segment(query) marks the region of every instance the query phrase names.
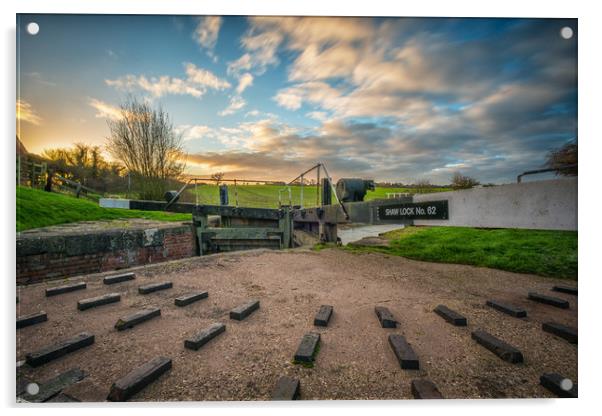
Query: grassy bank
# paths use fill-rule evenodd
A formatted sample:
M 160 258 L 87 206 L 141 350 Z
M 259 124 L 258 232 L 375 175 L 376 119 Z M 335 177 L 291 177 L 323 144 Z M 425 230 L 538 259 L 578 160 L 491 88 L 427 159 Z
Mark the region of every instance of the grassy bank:
M 390 242 L 390 247 L 347 247 L 346 249 L 355 252 L 375 251 L 423 261 L 464 264 L 494 268 L 513 272 L 528 273 L 551 277 L 563 278 L 576 280 L 578 267 L 577 256 L 577 232 L 569 231 L 552 231 L 509 229 L 482 229 L 459 227 L 409 227 L 404 229 L 392 231 L 384 235 Z
M 228 195 L 230 204 L 234 205 L 237 199 L 240 206 L 267 208 L 277 208 L 280 196 L 283 203 L 288 204 L 289 198 L 288 188 L 284 185 L 248 184 L 234 186 L 231 182 L 228 185 Z M 317 196 L 318 188 L 314 185 L 307 185 L 303 187 L 303 195 L 301 195 L 301 186 L 290 186 L 290 195 L 293 205 L 299 205 L 303 199 L 303 206 L 309 207 L 316 206 L 318 201 Z M 219 191 L 217 185 L 206 184 L 196 186 L 196 192 L 199 204 L 219 204 Z M 418 191 L 414 188 L 388 188 L 378 187 L 373 191 L 368 191 L 365 198 L 366 201 L 387 198 L 387 193 L 415 193 Z M 185 200 L 193 202 L 196 201 L 194 185 L 188 189 Z M 437 188 L 429 188 L 424 191 L 426 193 L 450 191 L 450 188 L 439 187 Z
M 191 219 L 191 214 L 176 214 L 152 211 L 143 211 L 101 208 L 97 203 L 60 194 L 46 192 L 25 187 L 17 187 L 16 194 L 16 221 L 17 231 L 73 222 L 130 218 L 139 218 L 169 221 L 183 221 Z

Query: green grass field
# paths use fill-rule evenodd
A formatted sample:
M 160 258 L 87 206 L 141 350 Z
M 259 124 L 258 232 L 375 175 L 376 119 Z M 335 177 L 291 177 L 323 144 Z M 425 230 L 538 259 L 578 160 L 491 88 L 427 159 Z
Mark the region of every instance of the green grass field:
M 301 198 L 301 186 L 291 186 L 289 196 L 288 187 L 281 185 L 268 185 L 264 184 L 254 185 L 241 185 L 235 186 L 230 183 L 228 187 L 229 205 L 235 205 L 237 199 L 239 206 L 267 208 L 277 208 L 280 200 L 283 204 L 288 205 L 291 200 L 293 205 L 301 205 L 301 199 L 304 207 L 313 207 L 319 204 L 317 197 L 317 187 L 309 185 L 303 186 L 303 198 Z M 197 185 L 196 190 L 199 204 L 219 204 L 219 193 L 217 185 Z M 387 193 L 415 193 L 417 189 L 409 188 L 377 188 L 373 191 L 368 191 L 365 198 L 366 201 L 387 198 Z M 187 195 L 181 199 L 187 202 L 196 202 L 195 193 L 195 188 L 191 185 L 187 192 Z M 442 192 L 451 190 L 451 188 L 430 188 L 427 192 Z
M 130 218 L 139 218 L 168 221 L 184 221 L 192 219 L 190 214 L 176 214 L 152 211 L 143 211 L 101 208 L 97 203 L 57 193 L 48 193 L 43 191 L 25 187 L 16 187 L 16 225 L 17 231 L 73 222 Z
M 459 227 L 409 227 L 384 234 L 390 241 L 390 247 L 383 248 L 371 247 L 346 247 L 347 251 L 358 252 L 375 251 L 423 261 L 464 264 L 494 268 L 513 272 L 530 273 L 545 276 L 577 280 L 578 263 L 577 258 L 577 231 L 553 231 L 510 229 L 482 229 Z

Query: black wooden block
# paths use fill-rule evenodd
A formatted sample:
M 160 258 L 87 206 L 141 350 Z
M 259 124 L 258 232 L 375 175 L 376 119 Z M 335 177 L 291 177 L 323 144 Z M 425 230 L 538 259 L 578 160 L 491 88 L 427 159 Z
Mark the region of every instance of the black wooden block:
M 183 295 L 175 299 L 175 305 L 180 307 L 185 306 L 197 301 L 208 297 L 208 292 L 206 291 L 204 292 L 193 293 L 189 294 Z
M 297 400 L 299 396 L 300 384 L 299 380 L 291 378 L 286 376 L 281 376 L 278 380 L 272 393 L 271 400 L 278 401 Z
M 443 399 L 442 395 L 435 384 L 432 381 L 423 379 L 414 379 L 411 383 L 411 389 L 414 399 Z
M 375 312 L 383 328 L 396 328 L 397 322 L 390 311 L 385 307 L 379 306 L 375 306 Z
M 488 333 L 481 330 L 477 330 L 472 333 L 472 338 L 476 340 L 476 342 L 483 346 L 505 361 L 512 363 L 523 363 L 523 355 L 518 349 L 510 345 Z
M 321 306 L 318 312 L 315 317 L 314 321 L 314 325 L 317 326 L 321 326 L 326 327 L 328 324 L 329 320 L 331 317 L 333 311 L 333 307 L 329 305 L 321 305 Z
M 172 360 L 165 357 L 157 357 L 132 371 L 125 376 L 114 383 L 110 390 L 107 400 L 117 402 L 121 402 L 126 401 L 138 392 L 156 380 L 164 373 L 171 369 L 172 365 Z
M 50 403 L 78 403 L 82 401 L 76 399 L 61 392 L 45 402 Z
M 239 320 L 239 321 L 244 319 L 260 307 L 260 303 L 259 300 L 253 300 L 232 310 L 229 315 L 230 319 Z
M 438 305 L 433 311 L 442 317 L 447 321 L 456 326 L 467 326 L 467 321 L 465 317 L 443 305 Z
M 563 299 L 549 296 L 532 292 L 528 292 L 528 299 L 541 303 L 545 304 L 564 309 L 569 309 L 569 302 Z
M 19 397 L 29 402 L 39 403 L 48 401 L 54 396 L 58 395 L 62 390 L 86 377 L 86 375 L 80 368 L 73 368 L 39 385 L 39 390 L 37 394 L 33 395 L 25 393 Z
M 404 336 L 397 334 L 390 334 L 388 338 L 389 339 L 389 343 L 393 350 L 397 358 L 402 369 L 408 369 L 419 370 L 419 360 L 415 352 L 407 342 Z
M 16 321 L 16 328 L 18 329 L 39 323 L 47 321 L 47 315 L 45 311 L 39 312 L 19 317 Z
M 77 309 L 81 311 L 107 304 L 118 302 L 120 301 L 120 293 L 111 293 L 108 294 L 92 298 L 85 299 L 78 301 L 77 305 Z
M 142 286 L 140 286 L 138 290 L 140 294 L 147 294 L 158 291 L 168 289 L 173 287 L 173 286 L 172 282 L 164 282 L 160 283 L 155 283 Z
M 160 309 L 155 307 L 146 308 L 132 314 L 126 316 L 119 319 L 115 325 L 115 328 L 119 331 L 134 327 L 134 326 L 153 318 L 161 315 Z
M 578 385 L 571 382 L 566 383 L 572 387 L 568 390 L 562 389 L 562 382 L 566 379 L 562 375 L 555 373 L 544 373 L 540 378 L 540 384 L 544 387 L 549 390 L 553 393 L 562 398 L 578 398 Z
M 312 363 L 314 361 L 316 352 L 320 339 L 320 334 L 311 332 L 304 335 L 298 348 L 294 356 L 294 362 Z
M 46 296 L 48 297 L 79 290 L 86 289 L 87 285 L 85 282 L 78 283 L 67 285 L 59 286 L 51 288 L 46 288 Z
M 551 333 L 568 341 L 571 343 L 576 344 L 578 343 L 578 333 L 577 328 L 571 327 L 566 326 L 558 323 L 552 322 L 546 322 L 548 323 L 543 323 L 542 327 L 543 331 Z
M 82 332 L 74 337 L 64 340 L 35 352 L 26 354 L 26 362 L 33 367 L 36 367 L 68 354 L 79 349 L 94 344 L 94 336 L 86 332 Z
M 512 305 L 492 300 L 488 300 L 485 304 L 497 310 L 517 318 L 522 318 L 527 316 L 527 312 L 523 309 L 519 307 Z
M 113 284 L 136 279 L 135 278 L 135 273 L 131 272 L 127 273 L 125 273 L 117 275 L 108 276 L 103 279 L 103 283 L 108 285 Z
M 195 336 L 190 339 L 186 340 L 184 344 L 186 348 L 190 349 L 197 350 L 202 346 L 218 335 L 224 332 L 226 328 L 224 324 L 220 323 L 214 323 L 205 329 Z
M 577 296 L 578 294 L 578 288 L 574 287 L 566 286 L 558 285 L 560 286 L 555 286 L 551 289 L 554 291 L 573 295 Z

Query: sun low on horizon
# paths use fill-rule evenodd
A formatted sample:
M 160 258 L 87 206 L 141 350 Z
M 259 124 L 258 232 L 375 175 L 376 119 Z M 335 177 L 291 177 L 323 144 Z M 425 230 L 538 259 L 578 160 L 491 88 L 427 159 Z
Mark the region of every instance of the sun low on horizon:
M 577 19 L 274 17 L 246 16 L 93 15 L 19 14 L 17 18 L 17 135 L 29 152 L 40 154 L 47 148 L 69 147 L 78 142 L 104 146 L 110 133 L 106 121 L 120 117 L 119 106 L 132 96 L 164 109 L 183 140 L 188 175 L 204 175 L 221 170 L 234 177 L 284 181 L 322 161 L 335 177 L 349 176 L 408 183 L 423 179 L 445 184 L 456 170 L 476 178 L 483 183 L 511 182 L 520 171 L 541 168 L 549 151 L 577 138 Z M 27 25 L 36 22 L 38 31 L 33 35 Z

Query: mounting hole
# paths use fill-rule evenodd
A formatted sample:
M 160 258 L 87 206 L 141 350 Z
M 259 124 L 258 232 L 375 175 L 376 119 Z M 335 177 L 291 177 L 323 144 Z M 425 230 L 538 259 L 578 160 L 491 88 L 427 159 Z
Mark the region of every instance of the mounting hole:
M 563 27 L 560 31 L 560 34 L 562 38 L 567 39 L 567 40 L 572 38 L 573 36 L 573 30 L 571 27 L 565 26 L 567 27 Z
M 566 378 L 561 381 L 560 386 L 564 391 L 570 391 L 573 387 L 573 382 L 569 379 Z
M 35 22 L 31 22 L 27 24 L 26 29 L 27 33 L 31 35 L 36 35 L 38 34 L 40 29 L 38 24 Z
M 40 389 L 39 385 L 36 383 L 28 383 L 26 387 L 26 392 L 30 395 L 36 395 L 39 393 Z

